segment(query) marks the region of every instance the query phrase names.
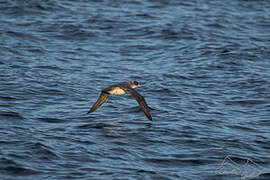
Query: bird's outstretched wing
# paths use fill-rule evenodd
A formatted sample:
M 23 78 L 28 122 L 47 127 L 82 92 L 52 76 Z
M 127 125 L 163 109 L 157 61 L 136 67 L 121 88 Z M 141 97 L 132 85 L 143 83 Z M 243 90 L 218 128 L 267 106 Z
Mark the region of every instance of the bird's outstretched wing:
M 141 108 L 147 117 L 148 119 L 152 121 L 152 117 L 150 113 L 149 109 L 145 100 L 143 96 L 142 96 L 135 90 L 131 88 L 123 88 L 124 90 L 125 91 L 129 93 L 132 97 L 136 99 Z
M 105 102 L 109 95 L 109 93 L 102 91 L 98 99 L 92 107 L 87 113 L 88 114 L 92 112 L 93 112 Z

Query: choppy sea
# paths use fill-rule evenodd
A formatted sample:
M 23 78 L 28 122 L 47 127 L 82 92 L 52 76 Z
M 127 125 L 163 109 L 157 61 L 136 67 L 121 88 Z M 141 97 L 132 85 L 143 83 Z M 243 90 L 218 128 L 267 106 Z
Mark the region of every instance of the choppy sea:
M 123 1 L 97 0 L 15 0 L 11 1 L 0 1 L 0 179 L 8 180 L 65 179 L 154 179 L 207 180 L 270 179 L 270 2 L 265 0 L 243 0 L 225 1 L 192 0 L 188 1 L 172 0 L 127 0 Z M 96 111 L 90 114 L 85 114 L 96 100 L 101 90 L 115 83 L 132 80 L 140 81 L 145 87 L 136 89 L 147 100 L 154 121 L 149 121 L 140 109 L 136 101 L 128 95 L 112 96 Z

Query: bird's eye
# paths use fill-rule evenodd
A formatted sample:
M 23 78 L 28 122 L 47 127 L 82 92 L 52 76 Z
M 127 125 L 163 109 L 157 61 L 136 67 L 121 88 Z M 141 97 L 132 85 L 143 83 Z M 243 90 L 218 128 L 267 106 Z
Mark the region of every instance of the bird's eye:
M 133 84 L 138 85 L 138 82 L 136 81 L 133 82 L 135 83 Z

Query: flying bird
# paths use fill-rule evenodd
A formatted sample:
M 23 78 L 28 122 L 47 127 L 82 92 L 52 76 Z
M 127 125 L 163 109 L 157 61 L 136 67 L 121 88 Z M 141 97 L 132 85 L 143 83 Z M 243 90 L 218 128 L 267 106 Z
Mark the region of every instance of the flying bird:
M 150 113 L 149 109 L 145 100 L 144 97 L 139 94 L 134 88 L 141 87 L 144 85 L 140 85 L 137 81 L 130 81 L 128 82 L 122 82 L 108 87 L 102 90 L 100 95 L 98 99 L 95 103 L 87 113 L 88 114 L 93 112 L 101 106 L 106 100 L 109 96 L 110 95 L 119 95 L 123 94 L 128 93 L 134 98 L 135 98 L 138 103 L 146 116 L 150 120 L 152 120 L 152 117 Z

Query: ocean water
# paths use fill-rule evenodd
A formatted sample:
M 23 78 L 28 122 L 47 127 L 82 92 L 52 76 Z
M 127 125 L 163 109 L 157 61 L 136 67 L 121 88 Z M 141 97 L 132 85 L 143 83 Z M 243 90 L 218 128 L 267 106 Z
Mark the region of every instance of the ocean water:
M 243 0 L 221 1 L 193 0 L 189 1 L 167 0 L 132 0 L 120 1 L 98 0 L 89 1 L 61 0 L 31 0 L 25 1 L 16 0 L 12 1 L 0 1 L 0 180 L 61 179 L 152 179 L 217 180 L 257 179 L 270 180 L 270 17 L 270 5 L 268 1 Z M 96 100 L 101 90 L 115 83 L 136 80 L 145 86 L 136 90 L 147 100 L 154 121 L 149 121 L 140 109 L 136 101 L 128 95 L 112 96 L 96 111 L 90 114 L 85 114 Z

